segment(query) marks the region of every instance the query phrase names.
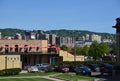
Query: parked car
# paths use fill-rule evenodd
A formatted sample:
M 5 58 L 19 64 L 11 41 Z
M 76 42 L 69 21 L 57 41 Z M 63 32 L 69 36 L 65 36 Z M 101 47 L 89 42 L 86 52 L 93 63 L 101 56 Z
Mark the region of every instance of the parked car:
M 107 74 L 112 75 L 112 73 L 114 69 L 113 65 L 106 63 L 104 64 L 102 64 L 100 68 L 100 71 L 102 75 L 105 73 L 109 73 Z
M 56 71 L 56 66 L 55 65 L 52 65 L 48 66 L 45 70 L 45 72 L 51 72 Z
M 78 66 L 70 66 L 69 69 L 70 72 L 75 72 L 75 68 Z
M 50 65 L 47 63 L 43 63 L 41 64 L 36 64 L 35 66 L 40 70 L 44 70 Z
M 28 72 L 38 72 L 39 71 L 37 67 L 35 66 L 30 66 L 32 67 L 28 67 Z
M 99 72 L 100 70 L 100 68 L 98 64 L 91 64 L 87 66 L 92 70 L 90 71 Z
M 80 74 L 81 75 L 87 75 L 91 76 L 91 72 L 90 68 L 89 68 L 86 66 L 79 66 L 75 68 L 76 75 Z
M 67 66 L 61 65 L 57 67 L 57 71 L 60 72 L 66 73 L 69 72 L 69 68 Z

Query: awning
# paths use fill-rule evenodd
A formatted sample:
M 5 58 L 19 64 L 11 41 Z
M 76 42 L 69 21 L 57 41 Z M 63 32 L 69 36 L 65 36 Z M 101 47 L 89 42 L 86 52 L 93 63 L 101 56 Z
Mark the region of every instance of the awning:
M 32 48 L 37 48 L 37 46 L 29 46 Z
M 29 48 L 29 46 L 24 46 L 24 48 Z
M 48 46 L 39 46 L 39 48 L 51 48 Z
M 9 48 L 9 46 L 2 46 L 2 48 Z
M 24 46 L 18 46 L 18 48 L 24 48 Z
M 56 50 L 61 50 L 60 47 L 56 47 Z
M 14 46 L 10 46 L 10 48 L 17 48 Z

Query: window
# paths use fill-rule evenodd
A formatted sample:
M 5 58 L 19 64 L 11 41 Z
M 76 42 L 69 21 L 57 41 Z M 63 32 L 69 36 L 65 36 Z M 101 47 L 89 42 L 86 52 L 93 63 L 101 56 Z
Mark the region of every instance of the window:
M 5 45 L 5 53 L 8 53 L 9 51 L 9 45 Z

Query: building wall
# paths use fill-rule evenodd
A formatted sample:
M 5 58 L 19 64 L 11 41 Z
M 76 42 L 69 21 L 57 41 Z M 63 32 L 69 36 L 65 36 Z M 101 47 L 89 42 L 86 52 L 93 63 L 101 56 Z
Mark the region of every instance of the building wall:
M 21 68 L 21 66 L 20 55 L 0 55 L 0 70 L 4 69 L 15 68 Z
M 101 36 L 94 34 L 92 34 L 90 38 L 92 42 L 93 41 L 100 41 L 101 43 Z
M 0 40 L 0 47 L 7 45 L 9 45 L 9 47 L 15 46 L 16 45 L 24 47 L 24 45 L 28 45 L 30 47 L 34 46 L 39 47 L 41 46 L 44 47 L 48 46 L 48 41 L 46 40 Z M 32 48 L 30 51 L 30 48 L 28 48 L 29 52 L 40 52 L 46 53 L 47 52 L 47 48 L 40 48 L 36 51 L 36 48 Z M 10 50 L 8 51 L 15 52 L 15 51 L 14 47 L 13 49 L 11 48 L 7 48 Z M 22 48 L 19 48 L 20 52 L 24 52 L 24 48 L 20 49 Z M 5 50 L 3 47 L 0 51 L 0 52 L 4 52 Z M 41 50 L 42 50 L 43 51 L 41 51 Z
M 26 60 L 28 60 L 29 58 L 30 57 L 30 60 L 29 60 L 31 64 L 40 63 L 39 62 L 40 59 L 42 61 L 40 62 L 48 63 L 46 62 L 50 61 L 50 57 L 48 56 L 52 53 L 48 53 L 48 47 L 47 49 L 48 43 L 48 41 L 46 40 L 0 40 L 0 49 L 1 49 L 0 52 L 0 69 L 13 68 L 22 68 L 21 66 L 25 64 L 26 63 L 28 63 Z M 17 45 L 22 46 L 26 45 L 31 46 L 40 46 L 45 47 L 40 49 L 41 51 L 41 53 L 38 52 L 38 50 L 37 52 L 35 48 L 33 48 L 29 51 L 28 51 L 30 55 L 27 54 L 27 57 L 28 59 L 24 58 L 22 58 L 22 56 L 26 56 L 25 54 L 20 56 L 19 51 L 17 56 L 14 52 L 16 51 L 14 49 L 13 52 L 8 53 L 10 54 L 3 53 L 5 50 L 5 48 L 1 48 L 3 46 L 5 46 L 6 45 L 13 46 Z M 74 61 L 74 55 L 71 54 L 66 51 L 58 50 L 56 54 L 55 52 L 53 57 L 56 55 L 58 55 L 58 57 L 63 57 L 63 61 Z M 84 61 L 84 56 L 76 56 L 76 61 Z M 24 48 L 22 48 L 22 52 L 24 52 Z M 38 58 L 38 56 L 39 58 L 41 54 L 41 59 Z M 24 59 L 24 60 L 19 59 L 21 58 Z M 8 48 L 9 50 L 11 49 L 9 48 Z M 33 54 L 31 53 L 34 52 Z M 34 62 L 35 60 L 35 63 Z
M 50 34 L 49 37 L 49 43 L 53 45 L 56 45 L 56 35 L 54 34 Z
M 59 56 L 62 56 L 63 57 L 63 61 L 75 61 L 74 57 L 75 56 L 71 54 L 66 51 L 60 50 L 59 52 Z M 81 56 L 76 56 L 75 59 L 76 57 L 76 61 L 84 61 L 84 56 L 82 54 Z
M 74 37 L 57 37 L 57 39 L 56 43 L 61 46 L 64 45 L 66 45 L 68 47 L 74 47 L 75 39 Z

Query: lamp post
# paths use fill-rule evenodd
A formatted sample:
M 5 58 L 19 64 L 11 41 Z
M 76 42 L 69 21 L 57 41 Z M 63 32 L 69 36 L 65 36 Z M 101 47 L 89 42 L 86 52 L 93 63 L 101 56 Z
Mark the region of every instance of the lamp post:
M 76 40 L 75 33 L 75 29 L 74 32 L 74 61 L 76 67 Z
M 74 61 L 76 64 L 76 45 L 75 44 L 77 43 L 74 43 Z

